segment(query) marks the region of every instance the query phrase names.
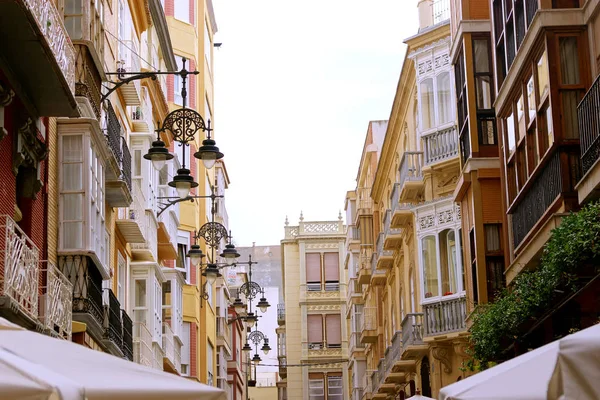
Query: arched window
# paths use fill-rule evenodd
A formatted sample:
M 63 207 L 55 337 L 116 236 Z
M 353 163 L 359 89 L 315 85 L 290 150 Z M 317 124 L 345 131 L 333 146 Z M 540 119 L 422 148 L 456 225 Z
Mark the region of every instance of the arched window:
M 439 291 L 438 282 L 439 277 L 438 273 L 436 245 L 436 237 L 432 235 L 424 237 L 421 241 L 422 253 L 423 278 L 424 298 L 436 297 L 440 295 Z

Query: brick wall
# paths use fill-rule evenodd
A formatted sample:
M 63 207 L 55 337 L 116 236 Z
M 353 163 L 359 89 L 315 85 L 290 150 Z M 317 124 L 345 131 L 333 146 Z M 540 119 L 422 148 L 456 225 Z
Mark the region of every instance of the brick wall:
M 194 377 L 198 377 L 198 327 L 197 323 L 193 322 L 190 325 L 191 332 L 190 333 L 190 375 Z
M 13 103 L 5 108 L 5 115 L 4 126 L 9 134 L 0 141 L 0 197 L 3 201 L 0 201 L 0 214 L 6 214 L 12 217 L 14 216 L 14 208 L 16 196 L 16 178 L 12 172 L 12 156 L 13 142 L 15 139 L 13 135 L 15 130 L 14 124 L 13 113 L 15 107 Z
M 50 118 L 47 131 L 48 145 L 50 151 L 48 157 L 48 182 L 47 186 L 48 192 L 47 232 L 48 250 L 48 260 L 57 264 L 58 234 L 58 195 L 59 191 L 58 184 L 58 139 L 56 118 Z

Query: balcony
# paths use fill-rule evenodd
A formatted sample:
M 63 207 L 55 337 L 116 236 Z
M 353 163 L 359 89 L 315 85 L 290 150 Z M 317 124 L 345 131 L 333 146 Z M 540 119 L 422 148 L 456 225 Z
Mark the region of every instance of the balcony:
M 16 320 L 22 325 L 32 327 L 37 325 L 38 314 L 39 250 L 27 235 L 23 232 L 12 218 L 6 215 L 0 215 L 0 315 L 9 316 L 12 320 Z
M 392 339 L 392 345 L 388 349 L 385 356 L 386 362 L 386 371 L 385 382 L 395 384 L 404 382 L 405 374 L 402 370 L 402 368 L 404 361 L 400 358 L 402 347 L 402 331 L 396 331 Z
M 359 283 L 358 278 L 350 278 L 348 285 L 347 300 L 349 310 L 351 304 L 363 304 L 363 295 L 362 284 Z
M 230 340 L 231 336 L 230 325 L 225 317 L 217 317 L 216 333 L 217 335 L 217 346 L 224 346 L 227 352 L 231 354 L 231 345 Z
M 561 155 L 559 151 L 555 151 L 549 158 L 544 166 L 535 173 L 528 183 L 528 190 L 521 192 L 515 202 L 510 208 L 509 213 L 512 217 L 512 231 L 514 247 L 518 248 L 534 227 L 544 215 L 548 209 L 564 191 L 568 191 L 568 188 L 563 188 L 564 177 L 578 175 L 579 165 L 570 165 L 568 169 L 561 165 Z M 569 161 L 580 161 L 570 156 Z
M 90 257 L 81 255 L 66 255 L 58 257 L 59 267 L 64 276 L 70 281 L 73 286 L 72 293 L 72 317 L 74 321 L 82 322 L 86 324 L 86 330 L 98 343 L 103 340 L 105 332 L 105 318 L 104 303 L 102 289 L 102 275 Z
M 145 208 L 146 200 L 141 188 L 141 181 L 136 179 L 133 183 L 133 200 L 128 210 L 123 209 L 119 209 L 118 216 L 116 220 L 116 224 L 122 236 L 127 243 L 144 243 L 146 239 L 144 236 L 146 219 L 145 218 Z
M 158 261 L 157 248 L 157 232 L 158 226 L 152 210 L 145 210 L 143 215 L 139 220 L 145 241 L 140 243 L 131 243 L 131 250 L 135 261 L 147 261 L 156 262 Z M 140 218 L 137 215 L 136 218 Z
M 285 324 L 285 304 L 278 304 L 277 307 L 277 321 L 280 326 Z
M 358 227 L 354 225 L 348 225 L 347 230 L 346 247 L 349 251 L 356 250 L 359 248 L 360 244 L 360 231 Z
M 103 24 L 103 11 L 102 2 L 97 2 L 91 1 L 82 1 L 80 11 L 78 14 L 71 15 L 64 18 L 66 30 L 68 31 L 71 40 L 76 47 L 76 51 L 83 52 L 80 47 L 85 47 L 93 60 L 98 71 L 103 71 L 104 54 L 105 46 L 104 38 L 105 34 Z
M 402 342 L 401 359 L 413 359 L 423 354 L 427 351 L 428 347 L 423 341 L 423 313 L 408 313 L 404 318 L 402 322 Z
M 132 127 L 132 132 L 145 132 L 152 133 L 154 128 L 154 123 L 152 117 L 153 116 L 152 112 L 150 99 L 148 93 L 147 88 L 142 87 L 142 99 L 141 104 L 130 108 Z M 121 87 L 127 86 L 126 84 Z
M 385 250 L 383 245 L 384 243 L 384 232 L 380 232 L 377 238 L 376 245 L 376 252 L 374 252 L 372 260 L 372 272 L 371 283 L 374 283 L 375 278 L 375 284 L 384 283 L 385 281 L 382 282 L 381 279 L 385 280 L 385 271 L 390 268 L 393 264 L 393 250 Z
M 397 249 L 401 250 L 402 243 L 402 239 L 401 234 L 402 233 L 401 229 L 391 227 L 392 217 L 392 210 L 388 209 L 385 214 L 383 223 L 384 225 L 384 236 L 383 249 L 392 251 Z
M 287 378 L 287 364 L 286 359 L 287 358 L 283 357 L 279 360 L 279 373 L 280 377 L 284 379 Z
M 360 342 L 364 344 L 369 343 L 376 343 L 378 335 L 377 332 L 377 307 L 364 307 L 363 312 L 362 324 L 361 329 Z
M 130 361 L 133 361 L 133 323 L 126 311 L 122 309 L 121 312 L 121 318 L 123 325 L 123 333 L 122 352 L 125 358 Z
M 424 332 L 425 336 L 437 336 L 466 330 L 466 297 L 463 297 L 445 300 L 445 299 L 435 303 L 423 304 L 424 317 L 425 321 Z
M 303 358 L 309 357 L 309 359 L 316 358 L 331 358 L 340 359 L 342 356 L 342 349 L 341 343 L 335 344 L 331 344 L 324 342 L 312 342 L 303 344 Z
M 106 122 L 106 126 L 105 135 L 107 139 L 109 148 L 115 158 L 107 160 L 108 164 L 105 169 L 106 193 L 106 201 L 113 207 L 127 207 L 132 203 L 131 184 L 131 155 L 126 141 L 123 136 L 124 132 L 110 101 L 107 101 Z
M 360 353 L 364 352 L 365 348 L 364 344 L 360 341 L 361 336 L 361 332 L 352 332 L 350 336 L 350 354 L 356 353 Z
M 399 174 L 399 202 L 415 202 L 420 200 L 424 189 L 423 172 L 422 168 L 423 164 L 423 152 L 404 152 L 400 161 Z
M 14 0 L 0 2 L 0 42 L 2 46 L 3 60 L 7 63 L 6 68 L 12 72 L 15 81 L 21 85 L 22 94 L 35 108 L 39 116 L 78 116 L 77 107 L 74 97 L 76 56 L 75 48 L 70 40 L 61 15 L 51 0 Z
M 433 0 L 432 4 L 433 24 L 441 23 L 450 19 L 450 0 Z
M 392 208 L 391 209 L 392 216 L 390 224 L 390 228 L 403 228 L 407 226 L 412 220 L 413 214 L 410 203 L 400 203 L 400 183 L 394 183 L 391 199 Z
M 357 205 L 356 220 L 362 216 L 371 216 L 373 212 L 372 207 L 373 209 L 373 204 L 372 200 L 370 196 L 371 188 L 369 187 L 357 188 Z
M 371 378 L 374 371 L 370 370 L 367 370 L 362 377 L 361 385 L 363 389 L 363 400 L 366 400 L 371 399 L 372 391 L 372 378 Z
M 119 55 L 120 59 L 118 64 L 122 71 L 128 73 L 141 71 L 140 65 L 139 48 L 137 41 L 131 40 L 122 40 L 119 44 Z M 127 106 L 139 106 L 141 98 L 140 93 L 140 81 L 137 80 L 123 85 L 119 89 L 119 90 L 124 101 Z
M 134 361 L 139 364 L 149 367 L 153 367 L 153 362 L 154 356 L 152 348 L 152 336 L 145 323 L 139 322 L 134 322 L 133 350 L 134 356 Z
M 597 162 L 600 157 L 600 76 L 599 76 L 579 104 L 577 109 L 580 135 L 581 153 L 581 161 L 583 177 L 577 186 L 579 201 L 581 203 L 600 197 L 600 166 Z
M 369 284 L 371 280 L 371 260 L 373 255 L 373 251 L 371 246 L 364 246 L 361 251 L 359 258 L 358 279 L 359 284 Z
M 120 303 L 111 289 L 104 289 L 103 293 L 104 315 L 104 328 L 103 343 L 111 354 L 121 357 L 125 356 L 122 354 L 123 343 L 123 327 L 121 317 L 121 307 Z
M 40 298 L 39 308 L 40 320 L 46 332 L 54 336 L 62 338 L 70 341 L 72 333 L 72 302 L 73 286 L 69 280 L 62 274 L 54 264 L 47 262 L 44 269 L 40 270 L 45 277 L 45 286 L 42 286 L 42 294 Z
M 428 166 L 434 165 L 445 161 L 455 159 L 458 155 L 458 135 L 456 127 L 454 126 L 443 129 L 421 136 L 424 144 L 424 151 L 425 165 Z
M 162 347 L 163 351 L 163 368 L 165 371 L 169 371 L 177 373 L 181 372 L 181 346 L 178 341 L 175 337 L 172 329 L 170 325 L 166 323 L 163 323 Z

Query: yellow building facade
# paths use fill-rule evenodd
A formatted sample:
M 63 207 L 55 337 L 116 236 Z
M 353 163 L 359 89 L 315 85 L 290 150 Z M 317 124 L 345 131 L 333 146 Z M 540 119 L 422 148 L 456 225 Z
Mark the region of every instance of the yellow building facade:
M 390 116 L 383 134 L 377 134 L 382 122 L 373 120 L 369 126 L 357 177 L 357 187 L 346 195 L 347 221 L 353 221 L 355 233 L 349 231 L 346 249 L 349 281 L 348 307 L 348 319 L 351 339 L 349 373 L 354 388 L 353 399 L 368 398 L 381 398 L 402 393 L 407 397 L 419 390 L 426 396 L 436 397 L 440 388 L 465 376 L 461 369 L 466 353 L 466 326 L 468 289 L 465 280 L 462 239 L 461 209 L 453 197 L 460 170 L 453 73 L 450 61 L 450 38 L 449 3 L 423 0 L 418 3 L 419 33 L 405 40 L 407 50 Z
M 337 221 L 326 221 L 304 222 L 302 215 L 298 225 L 292 226 L 286 222 L 285 237 L 281 242 L 285 313 L 278 314 L 280 328 L 278 330 L 279 348 L 284 342 L 286 365 L 286 378 L 277 384 L 280 398 L 295 399 L 305 399 L 313 397 L 339 400 L 348 398 L 349 392 L 346 365 L 348 354 L 348 345 L 346 324 L 342 323 L 345 312 L 346 273 L 341 267 L 346 233 L 346 228 L 340 215 Z

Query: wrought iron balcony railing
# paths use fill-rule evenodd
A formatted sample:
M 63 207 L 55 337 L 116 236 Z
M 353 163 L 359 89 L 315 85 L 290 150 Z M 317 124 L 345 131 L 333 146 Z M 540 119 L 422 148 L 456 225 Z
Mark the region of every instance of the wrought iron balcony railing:
M 132 172 L 131 168 L 132 164 L 132 158 L 131 153 L 128 147 L 126 137 L 120 137 L 121 145 L 121 172 L 122 176 L 121 177 L 126 184 L 130 191 L 132 190 Z
M 59 267 L 61 271 L 73 285 L 72 298 L 72 307 L 74 316 L 81 314 L 89 314 L 94 322 L 101 330 L 104 325 L 104 309 L 102 289 L 102 277 L 96 266 L 89 257 L 82 255 L 66 255 L 64 256 L 59 256 Z
M 425 336 L 439 335 L 464 330 L 466 329 L 466 297 L 463 297 L 444 300 L 437 302 L 423 305 L 425 324 Z
M 121 305 L 114 293 L 111 289 L 104 289 L 103 294 L 103 301 L 105 313 L 105 337 L 111 341 L 121 349 L 123 346 L 123 327 L 121 317 Z
M 600 74 L 579 104 L 577 110 L 580 135 L 582 169 L 584 175 L 588 172 L 600 156 Z
M 46 329 L 55 333 L 59 336 L 67 340 L 71 340 L 72 328 L 72 305 L 73 285 L 58 269 L 53 263 L 47 262 L 41 272 L 46 276 L 45 280 L 46 284 L 42 288 L 42 294 L 40 298 L 40 320 Z
M 0 215 L 0 296 L 7 296 L 19 307 L 20 311 L 27 315 L 33 320 L 37 320 L 38 314 L 39 250 L 29 237 L 23 232 L 12 218 L 7 215 Z
M 117 160 L 122 160 L 121 147 L 121 139 L 123 130 L 110 100 L 106 100 L 106 127 L 105 134 L 110 148 L 113 154 Z
M 402 348 L 403 350 L 412 345 L 418 345 L 423 343 L 423 313 L 408 313 L 404 318 L 402 322 Z
M 425 165 L 431 165 L 457 156 L 458 152 L 458 135 L 456 126 L 452 126 L 423 136 L 424 146 Z
M 122 351 L 127 360 L 133 361 L 133 323 L 126 311 L 122 309 L 121 312 L 121 317 L 123 325 L 123 334 Z

